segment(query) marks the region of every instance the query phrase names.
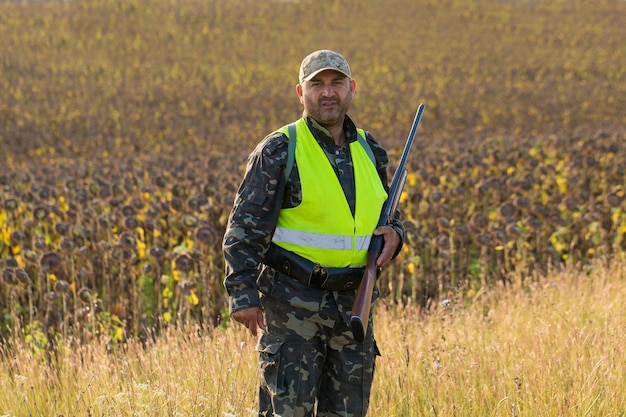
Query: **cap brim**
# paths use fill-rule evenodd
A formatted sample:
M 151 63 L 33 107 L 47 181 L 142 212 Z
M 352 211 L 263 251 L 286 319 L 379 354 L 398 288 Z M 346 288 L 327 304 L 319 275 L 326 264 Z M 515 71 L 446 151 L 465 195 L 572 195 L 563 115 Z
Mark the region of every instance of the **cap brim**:
M 340 73 L 349 78 L 351 78 L 351 75 L 337 69 L 338 68 L 330 67 L 326 67 L 317 70 L 312 73 L 308 76 L 302 79 L 301 82 L 304 81 L 309 81 L 318 74 L 323 71 L 328 70 L 332 70 L 336 72 Z

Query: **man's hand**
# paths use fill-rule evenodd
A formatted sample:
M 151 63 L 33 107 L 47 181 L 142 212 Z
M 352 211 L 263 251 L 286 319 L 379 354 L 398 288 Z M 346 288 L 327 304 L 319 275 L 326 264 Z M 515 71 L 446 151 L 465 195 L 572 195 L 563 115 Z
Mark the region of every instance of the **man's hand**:
M 376 264 L 379 268 L 391 260 L 397 248 L 400 243 L 400 237 L 396 231 L 392 227 L 388 226 L 381 226 L 374 231 L 374 235 L 382 235 L 384 242 L 383 247 L 379 256 L 377 259 Z
M 244 325 L 249 329 L 253 336 L 257 336 L 257 329 L 265 330 L 265 327 L 262 310 L 258 307 L 252 307 L 244 309 L 232 313 L 231 317 L 238 322 L 242 323 Z

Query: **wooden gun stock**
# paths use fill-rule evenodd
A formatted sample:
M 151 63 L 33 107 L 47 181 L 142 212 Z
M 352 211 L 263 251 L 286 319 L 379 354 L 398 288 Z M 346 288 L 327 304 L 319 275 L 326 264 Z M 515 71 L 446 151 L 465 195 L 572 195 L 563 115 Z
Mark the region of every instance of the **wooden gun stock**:
M 372 236 L 368 252 L 366 269 L 356 295 L 353 305 L 351 316 L 350 324 L 355 340 L 360 343 L 364 341 L 367 331 L 373 291 L 377 277 L 377 268 L 376 261 L 382 250 L 384 242 L 382 236 Z M 420 104 L 417 111 L 413 124 L 405 145 L 401 160 L 395 173 L 389 191 L 388 198 L 383 207 L 378 225 L 378 227 L 387 225 L 392 218 L 396 210 L 407 176 L 408 171 L 406 167 L 407 158 L 414 140 L 424 109 L 424 104 Z
M 369 248 L 367 260 L 367 266 L 357 292 L 352 310 L 350 323 L 354 337 L 358 342 L 362 342 L 365 338 L 368 325 L 369 314 L 371 307 L 372 294 L 376 282 L 377 274 L 377 270 L 376 261 L 382 249 L 383 244 L 383 240 L 382 236 L 374 236 Z

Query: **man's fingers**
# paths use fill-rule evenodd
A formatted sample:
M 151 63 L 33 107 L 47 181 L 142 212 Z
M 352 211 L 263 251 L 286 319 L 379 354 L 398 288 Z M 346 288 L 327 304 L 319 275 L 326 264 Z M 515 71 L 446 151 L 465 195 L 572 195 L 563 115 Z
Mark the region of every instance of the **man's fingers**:
M 399 237 L 393 228 L 387 226 L 383 226 L 376 229 L 374 233 L 376 235 L 382 235 L 384 242 L 383 247 L 379 256 L 376 262 L 377 266 L 382 266 L 391 260 L 400 241 Z
M 246 325 L 246 326 L 250 331 L 253 336 L 257 336 L 257 326 L 255 321 L 249 321 Z
M 251 308 L 245 309 L 237 311 L 232 314 L 232 318 L 241 323 L 248 329 L 249 329 L 253 336 L 257 335 L 257 328 L 265 329 L 263 322 L 263 314 L 261 309 L 257 307 L 253 307 Z
M 256 323 L 261 330 L 265 330 L 266 329 L 262 312 L 259 312 L 258 316 L 257 314 L 257 323 Z

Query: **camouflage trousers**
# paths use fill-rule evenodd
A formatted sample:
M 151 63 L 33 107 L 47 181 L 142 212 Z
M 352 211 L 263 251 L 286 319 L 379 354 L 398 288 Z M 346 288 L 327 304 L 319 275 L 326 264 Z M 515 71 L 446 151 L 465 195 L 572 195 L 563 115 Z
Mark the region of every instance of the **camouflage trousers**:
M 299 283 L 294 279 L 268 269 L 258 279 L 267 330 L 260 335 L 258 346 L 260 371 L 259 416 L 302 417 L 306 416 L 329 417 L 364 417 L 367 412 L 375 365 L 375 359 L 379 354 L 373 335 L 371 316 L 369 322 L 368 336 L 363 343 L 356 343 L 349 325 L 349 311 L 355 292 L 344 293 L 324 291 L 310 288 Z

